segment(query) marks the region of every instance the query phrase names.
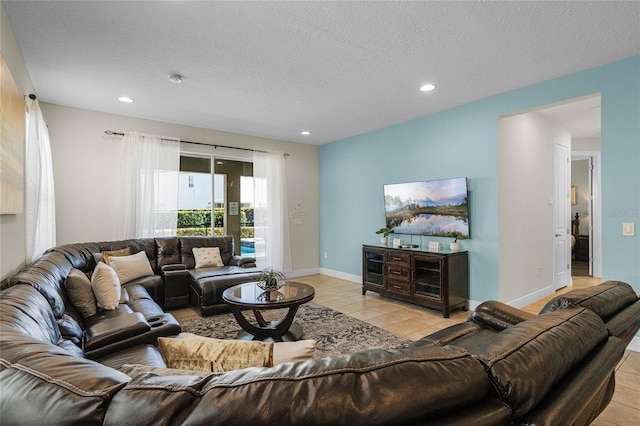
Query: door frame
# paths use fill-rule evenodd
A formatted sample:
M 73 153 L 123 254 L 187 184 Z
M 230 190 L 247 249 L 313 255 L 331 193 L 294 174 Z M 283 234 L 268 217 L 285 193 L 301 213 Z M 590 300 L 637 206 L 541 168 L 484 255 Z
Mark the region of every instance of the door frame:
M 591 218 L 589 230 L 590 241 L 589 274 L 595 277 L 602 277 L 602 232 L 601 199 L 601 151 L 590 150 L 588 151 L 571 151 L 571 161 L 588 159 L 591 160 L 590 176 L 591 208 L 590 214 Z

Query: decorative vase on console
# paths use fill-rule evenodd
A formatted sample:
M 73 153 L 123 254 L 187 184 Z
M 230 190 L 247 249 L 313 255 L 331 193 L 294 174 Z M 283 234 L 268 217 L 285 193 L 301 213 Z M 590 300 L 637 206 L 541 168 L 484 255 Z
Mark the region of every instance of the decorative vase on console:
M 453 234 L 455 237 L 454 242 L 451 242 L 450 245 L 450 251 L 455 252 L 459 251 L 460 249 L 460 243 L 457 242 L 458 236 L 459 238 L 462 234 L 456 231 L 457 232 L 453 232 Z
M 380 234 L 384 235 L 380 238 L 380 244 L 383 246 L 388 246 L 388 235 L 392 233 L 392 229 L 385 227 L 384 227 L 375 232 L 376 234 Z

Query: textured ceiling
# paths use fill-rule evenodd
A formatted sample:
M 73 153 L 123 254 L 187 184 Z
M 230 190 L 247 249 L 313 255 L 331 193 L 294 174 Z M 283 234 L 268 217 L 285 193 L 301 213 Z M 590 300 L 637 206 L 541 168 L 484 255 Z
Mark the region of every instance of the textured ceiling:
M 80 108 L 304 143 L 323 144 L 529 85 L 640 54 L 640 2 L 262 2 L 120 1 L 48 2 L 4 0 L 4 5 L 40 100 Z M 185 82 L 179 86 L 168 82 L 168 74 L 182 73 Z M 433 82 L 438 88 L 429 94 L 417 91 L 424 82 Z M 116 100 L 123 94 L 137 101 L 126 105 Z M 311 136 L 300 136 L 301 130 L 311 130 Z

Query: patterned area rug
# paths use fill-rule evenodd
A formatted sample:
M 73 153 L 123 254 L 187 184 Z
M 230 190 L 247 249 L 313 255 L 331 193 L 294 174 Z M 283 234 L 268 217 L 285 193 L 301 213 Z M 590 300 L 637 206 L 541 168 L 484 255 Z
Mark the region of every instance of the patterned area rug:
M 328 357 L 370 348 L 377 348 L 388 349 L 402 347 L 411 342 L 378 327 L 341 313 L 314 303 L 308 303 L 300 306 L 294 321 L 303 327 L 303 339 L 312 339 L 317 341 L 317 346 L 314 358 Z M 225 339 L 235 339 L 240 328 L 232 313 L 211 316 L 198 319 L 185 321 L 181 323 L 183 331 L 203 336 Z M 283 312 L 273 311 L 264 311 L 265 320 L 273 319 Z M 250 311 L 246 318 L 253 319 Z

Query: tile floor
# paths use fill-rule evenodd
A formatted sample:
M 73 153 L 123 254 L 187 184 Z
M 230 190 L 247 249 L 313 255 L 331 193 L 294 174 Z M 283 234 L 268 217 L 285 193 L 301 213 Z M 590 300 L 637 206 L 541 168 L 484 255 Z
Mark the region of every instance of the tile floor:
M 415 340 L 453 324 L 465 321 L 470 313 L 461 311 L 453 312 L 449 318 L 443 318 L 439 311 L 410 304 L 381 296 L 368 291 L 363 297 L 360 284 L 324 275 L 312 275 L 294 279 L 311 285 L 317 290 L 313 302 L 347 314 L 382 328 L 406 339 Z M 640 424 L 640 353 L 627 350 L 617 369 L 616 378 L 616 389 L 611 403 L 593 424 L 604 426 L 615 425 L 628 426 Z M 601 282 L 600 279 L 588 277 L 574 277 L 573 286 L 559 291 L 554 294 L 522 308 L 527 311 L 536 314 L 550 298 L 574 288 L 595 285 Z M 195 310 L 188 308 L 172 312 L 180 322 L 199 316 Z

